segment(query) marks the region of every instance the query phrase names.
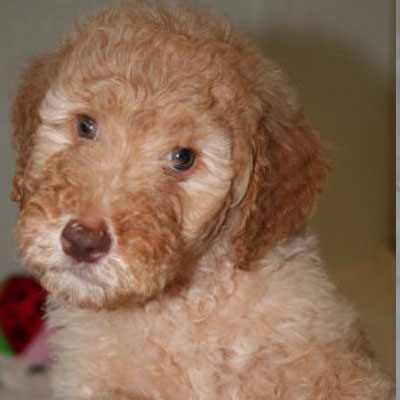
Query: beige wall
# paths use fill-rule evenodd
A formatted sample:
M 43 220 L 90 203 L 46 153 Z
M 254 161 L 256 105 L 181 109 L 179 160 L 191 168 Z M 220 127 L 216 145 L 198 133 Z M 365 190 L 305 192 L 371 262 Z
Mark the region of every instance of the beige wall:
M 313 226 L 320 236 L 324 255 L 338 284 L 362 311 L 369 333 L 382 360 L 389 369 L 394 369 L 394 259 L 390 252 L 394 240 L 394 0 L 211 0 L 207 2 L 229 13 L 242 28 L 258 42 L 266 54 L 281 64 L 299 89 L 307 116 L 331 145 L 334 170 L 319 204 Z M 10 128 L 8 116 L 19 70 L 29 57 L 50 48 L 75 16 L 106 2 L 97 0 L 1 0 L 0 5 L 0 47 L 3 53 L 0 59 L 0 171 L 1 175 L 0 196 L 0 234 L 1 274 L 19 267 L 12 246 L 12 233 L 17 208 L 7 199 L 12 180 L 13 158 L 10 149 Z

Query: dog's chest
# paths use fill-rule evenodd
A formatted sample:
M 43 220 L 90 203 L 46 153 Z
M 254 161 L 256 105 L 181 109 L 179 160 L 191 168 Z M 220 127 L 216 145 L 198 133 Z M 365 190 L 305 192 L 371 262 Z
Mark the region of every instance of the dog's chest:
M 153 302 L 141 309 L 112 312 L 97 312 L 71 309 L 54 311 L 53 319 L 60 318 L 61 313 L 70 323 L 55 335 L 56 346 L 63 355 L 60 362 L 66 368 L 70 365 L 80 365 L 87 377 L 86 381 L 100 381 L 95 384 L 107 384 L 122 388 L 129 393 L 145 393 L 152 399 L 207 399 L 232 398 L 242 390 L 242 375 L 256 364 L 260 351 L 266 352 L 266 337 L 262 320 L 266 310 L 266 304 L 262 304 L 266 288 L 264 282 L 256 284 L 245 277 L 237 277 L 228 274 L 186 292 L 185 296 Z M 277 317 L 271 312 L 270 321 Z M 276 381 L 276 377 L 269 376 L 270 381 Z
M 142 308 L 97 312 L 61 307 L 53 311 L 50 317 L 54 325 L 63 326 L 54 336 L 55 346 L 60 355 L 57 374 L 64 378 L 69 372 L 77 387 L 82 380 L 89 389 L 97 391 L 122 388 L 133 397 L 138 394 L 150 399 L 185 399 L 202 400 L 247 398 L 258 399 L 281 399 L 281 391 L 287 387 L 287 382 L 299 379 L 298 374 L 302 367 L 297 364 L 297 360 L 304 360 L 304 355 L 312 352 L 319 340 L 315 334 L 317 321 L 330 325 L 329 319 L 322 318 L 319 299 L 326 296 L 326 285 L 321 285 L 321 278 L 312 267 L 309 271 L 296 263 L 281 268 L 278 263 L 266 269 L 251 273 L 227 269 L 212 275 L 208 280 L 201 276 L 199 282 L 181 295 L 152 302 Z M 324 329 L 325 334 L 321 340 L 331 340 Z M 332 327 L 328 330 L 333 336 L 337 335 Z
M 132 389 L 139 387 L 154 398 L 171 399 L 217 399 L 224 393 L 224 398 L 233 398 L 233 393 L 241 391 L 240 375 L 256 362 L 258 350 L 265 347 L 265 335 L 260 334 L 257 324 L 259 311 L 252 309 L 254 300 L 246 291 L 245 285 L 239 284 L 233 279 L 226 279 L 225 285 L 205 288 L 200 287 L 187 293 L 185 298 L 176 298 L 172 300 L 152 303 L 131 317 L 122 315 L 118 316 L 118 321 L 113 323 L 122 331 L 131 333 L 123 337 L 114 330 L 114 339 L 110 336 L 110 352 L 115 351 L 118 356 L 113 358 L 127 376 L 123 386 L 132 385 Z

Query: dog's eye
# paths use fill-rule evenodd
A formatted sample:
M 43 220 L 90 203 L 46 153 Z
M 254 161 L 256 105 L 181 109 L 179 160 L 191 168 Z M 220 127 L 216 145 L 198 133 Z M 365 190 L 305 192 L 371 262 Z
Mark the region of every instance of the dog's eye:
M 193 150 L 185 148 L 181 148 L 169 154 L 169 159 L 171 162 L 171 169 L 174 171 L 180 172 L 189 170 L 193 165 L 195 161 L 195 154 Z
M 77 127 L 78 135 L 83 138 L 92 140 L 96 138 L 98 134 L 98 129 L 97 124 L 95 120 L 87 116 L 84 115 L 77 118 Z

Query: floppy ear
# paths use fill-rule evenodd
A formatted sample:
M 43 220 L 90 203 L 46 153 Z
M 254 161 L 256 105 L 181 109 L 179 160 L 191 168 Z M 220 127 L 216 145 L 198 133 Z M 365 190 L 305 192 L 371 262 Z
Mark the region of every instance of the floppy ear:
M 279 90 L 273 89 L 266 90 L 261 94 L 264 111 L 264 115 L 259 123 L 258 130 L 252 139 L 254 151 L 254 165 L 247 192 L 242 203 L 239 227 L 233 241 L 235 265 L 242 269 L 252 269 L 256 263 L 265 253 L 267 249 L 280 240 L 291 236 L 303 228 L 306 218 L 310 212 L 316 196 L 321 190 L 323 182 L 329 169 L 321 141 L 318 135 L 309 125 L 298 108 L 297 103 L 292 93 L 285 87 Z
M 55 76 L 57 70 L 58 58 L 56 55 L 49 55 L 33 60 L 28 68 L 23 75 L 21 84 L 18 90 L 14 104 L 12 113 L 13 135 L 13 143 L 16 150 L 17 160 L 13 183 L 13 190 L 10 196 L 12 200 L 17 202 L 21 205 L 24 191 L 23 186 L 24 175 L 29 160 L 31 149 L 33 145 L 35 131 L 40 123 L 39 114 L 39 107 Z

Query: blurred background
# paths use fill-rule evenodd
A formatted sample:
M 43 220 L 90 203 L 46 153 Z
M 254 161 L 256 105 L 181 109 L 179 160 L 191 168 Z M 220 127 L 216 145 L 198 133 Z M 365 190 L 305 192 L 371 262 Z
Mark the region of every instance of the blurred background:
M 197 3 L 210 5 L 231 16 L 237 26 L 257 42 L 265 55 L 280 64 L 299 91 L 306 115 L 330 146 L 333 163 L 333 170 L 310 226 L 319 236 L 324 257 L 333 278 L 341 290 L 354 304 L 360 312 L 369 338 L 383 367 L 394 375 L 395 369 L 395 124 L 395 0 L 196 0 Z M 21 269 L 14 252 L 13 235 L 17 209 L 9 200 L 14 164 L 10 141 L 11 129 L 9 118 L 11 105 L 21 71 L 30 57 L 52 49 L 75 18 L 108 2 L 104 0 L 15 0 L 0 2 L 0 47 L 3 53 L 0 59 L 0 237 L 0 280 Z

